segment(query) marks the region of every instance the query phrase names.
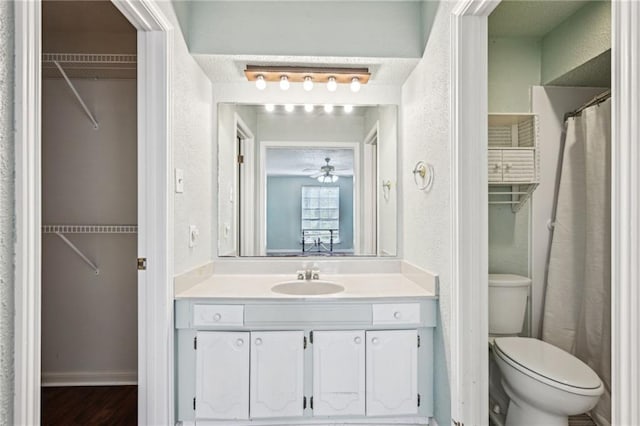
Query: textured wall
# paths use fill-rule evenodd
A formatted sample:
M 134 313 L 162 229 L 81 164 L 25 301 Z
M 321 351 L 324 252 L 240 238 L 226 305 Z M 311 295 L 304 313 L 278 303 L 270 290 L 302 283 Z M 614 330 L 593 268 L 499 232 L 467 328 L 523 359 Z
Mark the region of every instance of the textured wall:
M 594 1 L 589 3 L 544 37 L 542 43 L 542 84 L 554 84 L 557 79 L 584 64 L 601 55 L 611 48 L 611 1 Z
M 172 127 L 173 167 L 184 169 L 184 193 L 174 195 L 174 274 L 178 275 L 212 260 L 213 255 L 212 226 L 214 192 L 212 178 L 213 169 L 212 128 L 212 116 L 211 83 L 189 52 L 179 27 L 172 3 L 163 1 L 157 3 L 174 27 L 173 36 L 173 56 L 174 68 L 171 72 L 173 122 Z M 189 249 L 189 225 L 195 225 L 199 228 L 200 238 L 196 246 Z
M 14 265 L 15 218 L 14 213 L 14 158 L 13 105 L 14 98 L 13 89 L 14 83 L 13 74 L 14 70 L 13 7 L 13 2 L 1 0 L 0 5 L 0 425 L 12 425 L 13 391 L 13 355 Z
M 435 416 L 440 425 L 450 424 L 450 402 L 448 373 L 450 308 L 450 214 L 450 151 L 449 147 L 450 97 L 450 13 L 454 2 L 440 2 L 423 58 L 402 88 L 401 129 L 401 150 L 402 166 L 399 174 L 403 184 L 402 204 L 403 224 L 403 257 L 409 262 L 440 274 L 440 296 L 439 301 L 441 326 L 436 330 L 435 347 Z M 411 171 L 418 160 L 423 160 L 433 165 L 435 170 L 435 181 L 430 193 L 416 189 Z
M 488 86 L 489 104 L 489 113 L 510 113 L 529 112 L 531 103 L 531 86 L 540 84 L 541 76 L 541 40 L 536 38 L 512 37 L 510 38 L 493 38 L 489 39 L 488 58 L 489 82 Z

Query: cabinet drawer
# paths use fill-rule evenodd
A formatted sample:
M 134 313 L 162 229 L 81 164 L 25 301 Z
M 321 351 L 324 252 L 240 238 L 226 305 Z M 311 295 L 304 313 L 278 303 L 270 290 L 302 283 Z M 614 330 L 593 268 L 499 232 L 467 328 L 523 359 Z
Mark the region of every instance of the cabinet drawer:
M 193 307 L 193 326 L 242 326 L 244 323 L 244 306 L 240 305 L 205 305 L 195 304 Z
M 374 325 L 379 324 L 416 324 L 420 322 L 420 304 L 416 303 L 405 303 L 403 304 L 374 304 L 372 307 L 373 320 L 372 322 Z

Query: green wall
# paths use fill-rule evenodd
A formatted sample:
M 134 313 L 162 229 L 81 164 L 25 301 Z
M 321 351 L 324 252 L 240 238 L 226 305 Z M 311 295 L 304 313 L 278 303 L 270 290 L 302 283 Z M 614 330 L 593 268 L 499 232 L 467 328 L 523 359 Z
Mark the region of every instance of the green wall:
M 513 113 L 530 112 L 531 98 L 531 86 L 539 85 L 541 80 L 541 40 L 534 38 L 490 38 L 489 42 L 488 55 L 489 62 L 488 66 L 489 78 L 488 84 L 489 102 L 489 112 L 494 113 Z
M 542 43 L 542 84 L 555 84 L 556 80 L 560 79 L 566 74 L 586 64 L 611 49 L 611 3 L 607 1 L 593 1 L 578 10 L 575 14 L 544 36 Z M 610 68 L 601 70 L 606 74 Z M 600 60 L 602 66 L 607 64 Z

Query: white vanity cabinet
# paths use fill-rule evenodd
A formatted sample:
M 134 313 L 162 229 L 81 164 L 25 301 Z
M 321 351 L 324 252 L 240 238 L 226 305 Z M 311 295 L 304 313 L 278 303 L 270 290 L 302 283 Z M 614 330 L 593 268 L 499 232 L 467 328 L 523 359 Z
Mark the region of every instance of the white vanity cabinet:
M 383 302 L 378 300 L 309 302 L 301 301 L 252 301 L 241 304 L 239 300 L 228 301 L 234 313 L 234 326 L 225 325 L 215 314 L 228 311 L 220 301 L 180 300 L 176 302 L 176 380 L 177 420 L 186 425 L 238 424 L 277 425 L 316 423 L 331 424 L 403 422 L 414 424 L 427 424 L 433 413 L 433 330 L 435 326 L 436 300 L 427 298 L 420 300 L 396 300 Z
M 314 416 L 359 415 L 365 415 L 365 332 L 362 330 L 350 331 L 315 331 L 313 337 L 313 389 L 314 403 L 313 412 Z
M 194 349 L 196 353 L 196 397 L 199 403 L 195 408 L 195 416 L 199 418 L 220 419 L 249 419 L 249 371 L 248 367 L 250 356 L 248 332 L 198 332 Z
M 300 331 L 275 331 L 271 332 L 251 332 L 250 391 L 250 412 L 251 418 L 261 418 L 303 416 L 303 391 L 304 370 L 303 366 L 304 344 L 304 333 Z

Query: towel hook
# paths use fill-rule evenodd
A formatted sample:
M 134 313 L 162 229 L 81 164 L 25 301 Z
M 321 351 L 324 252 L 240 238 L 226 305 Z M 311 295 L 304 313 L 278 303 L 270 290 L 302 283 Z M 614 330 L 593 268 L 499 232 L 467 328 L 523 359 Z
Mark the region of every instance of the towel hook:
M 414 181 L 419 190 L 424 190 L 428 192 L 431 188 L 433 184 L 434 176 L 434 170 L 432 165 L 428 164 L 423 161 L 416 162 L 416 164 L 412 172 L 414 177 Z

